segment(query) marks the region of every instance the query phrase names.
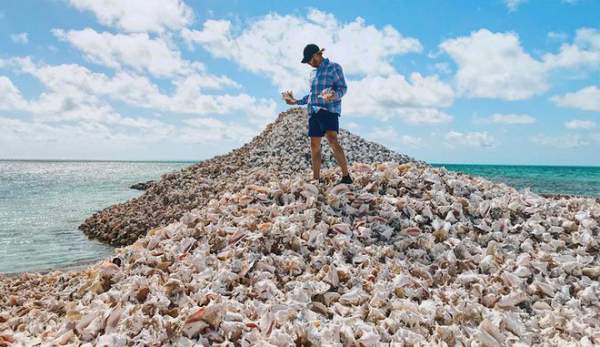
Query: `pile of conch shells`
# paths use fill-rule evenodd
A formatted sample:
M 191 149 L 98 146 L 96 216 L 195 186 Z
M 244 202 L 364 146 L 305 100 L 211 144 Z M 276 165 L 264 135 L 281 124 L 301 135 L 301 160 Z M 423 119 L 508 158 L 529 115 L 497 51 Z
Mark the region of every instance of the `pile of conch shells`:
M 283 176 L 276 171 L 258 167 L 243 168 L 226 180 L 228 189 L 216 192 L 204 205 L 183 214 L 179 221 L 153 229 L 131 245 L 116 249 L 116 255 L 83 271 L 28 274 L 0 279 L 0 345 L 165 346 L 419 346 L 428 345 L 467 346 L 600 345 L 600 237 L 600 202 L 582 197 L 547 199 L 527 190 L 518 191 L 506 185 L 413 162 L 388 161 L 369 164 L 354 162 L 351 166 L 354 185 L 333 185 L 339 178 L 338 168 L 324 170 L 325 185 L 312 185 L 305 173 Z
M 296 107 L 284 112 L 260 134 L 245 145 L 226 154 L 203 161 L 177 172 L 163 175 L 160 181 L 150 185 L 143 195 L 125 203 L 112 206 L 90 216 L 79 228 L 89 237 L 118 246 L 131 244 L 150 229 L 177 221 L 186 212 L 195 207 L 205 205 L 212 196 L 220 191 L 229 189 L 230 178 L 243 174 L 242 170 L 261 168 L 278 173 L 279 177 L 288 177 L 310 168 L 310 148 L 307 133 L 307 116 L 305 108 Z M 379 144 L 365 140 L 341 128 L 340 140 L 349 162 L 371 163 L 375 162 L 394 161 L 401 163 L 415 160 L 405 155 L 394 152 Z M 329 146 L 324 138 L 322 149 L 323 167 L 334 167 L 336 163 Z

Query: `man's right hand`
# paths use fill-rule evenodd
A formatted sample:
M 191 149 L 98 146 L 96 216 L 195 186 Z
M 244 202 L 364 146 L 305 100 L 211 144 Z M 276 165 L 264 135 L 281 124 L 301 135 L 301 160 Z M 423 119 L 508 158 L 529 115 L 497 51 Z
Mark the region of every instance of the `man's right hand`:
M 293 105 L 297 103 L 297 101 L 293 96 L 292 92 L 290 91 L 286 91 L 282 93 L 282 97 L 285 102 L 289 105 Z

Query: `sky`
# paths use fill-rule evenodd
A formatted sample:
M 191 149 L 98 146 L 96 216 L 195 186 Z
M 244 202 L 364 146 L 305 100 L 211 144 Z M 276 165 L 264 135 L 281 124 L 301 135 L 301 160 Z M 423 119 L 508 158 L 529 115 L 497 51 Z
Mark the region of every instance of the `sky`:
M 311 67 L 300 63 L 304 46 L 312 42 L 325 49 L 324 56 L 341 65 L 349 88 L 342 100 L 340 127 L 395 150 L 429 162 L 534 165 L 600 165 L 600 0 L 379 1 L 330 1 L 55 0 L 0 1 L 0 159 L 181 160 L 200 160 L 222 154 L 249 141 L 288 107 L 280 98 L 281 91 L 292 90 L 297 98 L 307 94 Z

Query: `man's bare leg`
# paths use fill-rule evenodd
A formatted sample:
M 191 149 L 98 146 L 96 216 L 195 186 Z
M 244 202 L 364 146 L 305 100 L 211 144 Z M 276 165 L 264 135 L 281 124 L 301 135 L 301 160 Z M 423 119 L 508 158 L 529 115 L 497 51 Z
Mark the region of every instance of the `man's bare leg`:
M 326 136 L 332 150 L 334 156 L 336 160 L 342 171 L 342 175 L 345 176 L 349 175 L 345 154 L 341 145 L 339 144 L 337 136 L 337 132 L 332 130 L 326 131 Z
M 313 178 L 318 180 L 320 177 L 321 155 L 321 151 L 320 147 L 321 143 L 321 137 L 310 137 L 311 143 L 311 156 L 312 162 Z

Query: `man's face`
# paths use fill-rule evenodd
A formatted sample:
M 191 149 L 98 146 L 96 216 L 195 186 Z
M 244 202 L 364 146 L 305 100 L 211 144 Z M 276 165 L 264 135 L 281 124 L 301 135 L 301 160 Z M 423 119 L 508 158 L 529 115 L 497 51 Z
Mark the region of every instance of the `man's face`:
M 315 68 L 316 68 L 321 64 L 323 57 L 322 59 L 322 55 L 319 51 L 318 53 L 315 53 L 308 62 L 309 65 Z

